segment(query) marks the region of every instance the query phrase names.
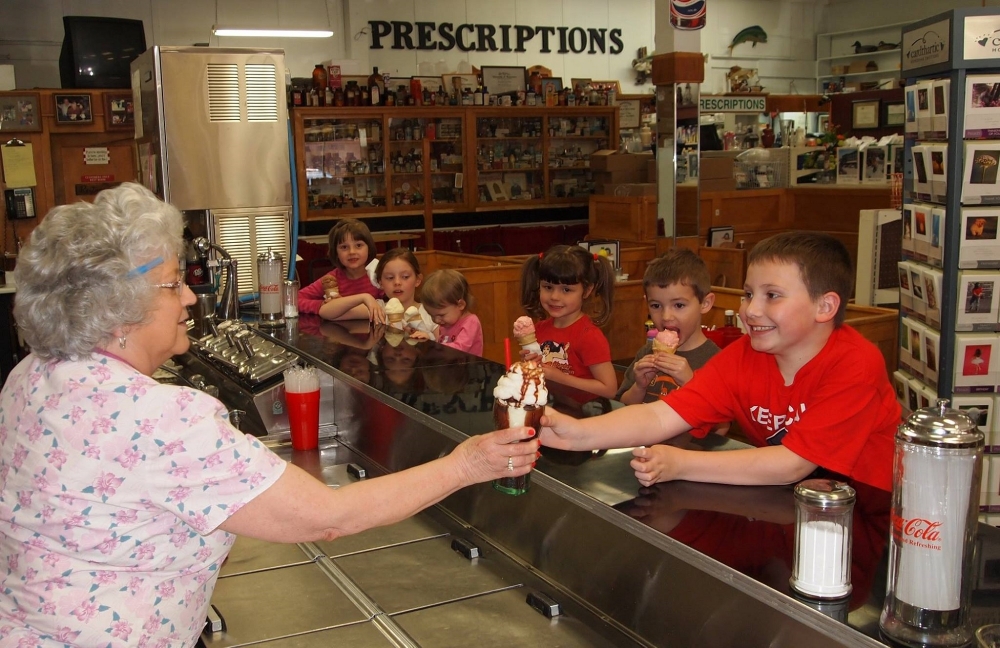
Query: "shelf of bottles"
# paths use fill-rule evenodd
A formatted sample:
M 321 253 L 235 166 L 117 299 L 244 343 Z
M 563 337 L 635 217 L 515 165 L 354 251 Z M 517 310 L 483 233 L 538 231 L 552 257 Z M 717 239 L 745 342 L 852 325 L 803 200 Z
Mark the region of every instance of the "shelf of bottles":
M 378 210 L 386 206 L 385 154 L 381 120 L 365 118 L 329 119 L 328 118 L 305 119 L 303 126 L 303 144 L 307 205 L 308 210 L 348 210 L 355 211 Z
M 542 116 L 506 117 L 485 116 L 476 118 L 476 129 L 477 139 L 476 152 L 478 203 L 508 201 L 520 202 L 544 199 L 544 171 L 542 138 L 543 130 L 543 120 Z
M 423 206 L 427 192 L 425 183 L 423 145 L 427 124 L 425 119 L 390 117 L 388 124 L 388 162 L 391 191 L 390 205 L 395 209 Z
M 588 115 L 586 116 L 546 116 L 547 145 L 548 197 L 553 200 L 574 199 L 594 193 L 594 183 L 590 172 L 589 161 L 591 154 L 598 150 L 609 148 L 611 125 L 609 116 Z
M 462 119 L 456 117 L 428 118 L 427 125 L 429 140 L 429 151 L 430 189 L 432 204 L 436 206 L 445 206 L 465 203 L 464 179 L 466 175 L 463 134 L 464 127 Z

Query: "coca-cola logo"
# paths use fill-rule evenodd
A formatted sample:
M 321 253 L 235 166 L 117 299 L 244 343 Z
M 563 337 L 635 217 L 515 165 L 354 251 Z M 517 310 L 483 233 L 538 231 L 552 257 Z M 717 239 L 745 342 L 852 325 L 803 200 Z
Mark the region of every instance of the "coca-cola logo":
M 941 545 L 941 532 L 942 522 L 916 517 L 908 519 L 893 515 L 892 520 L 893 531 L 897 541 L 922 547 L 940 549 Z
M 280 287 L 278 284 L 265 284 L 260 286 L 260 292 L 262 293 L 275 294 L 279 293 Z

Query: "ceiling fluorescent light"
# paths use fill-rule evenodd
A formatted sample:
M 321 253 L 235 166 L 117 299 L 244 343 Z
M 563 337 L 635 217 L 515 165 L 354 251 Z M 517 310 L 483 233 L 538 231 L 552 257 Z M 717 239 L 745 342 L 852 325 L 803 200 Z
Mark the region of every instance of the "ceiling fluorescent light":
M 331 30 L 309 30 L 254 28 L 234 28 L 213 26 L 212 31 L 214 35 L 219 36 L 256 37 L 268 36 L 271 37 L 289 37 L 322 38 L 330 37 L 335 33 Z

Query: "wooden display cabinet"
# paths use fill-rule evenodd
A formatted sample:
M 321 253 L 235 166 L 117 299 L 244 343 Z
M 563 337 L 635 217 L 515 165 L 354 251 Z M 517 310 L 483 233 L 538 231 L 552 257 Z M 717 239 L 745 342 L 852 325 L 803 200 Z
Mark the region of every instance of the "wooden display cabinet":
M 528 208 L 547 205 L 585 205 L 593 189 L 588 158 L 595 150 L 618 146 L 618 117 L 616 107 L 584 107 L 408 107 L 298 108 L 292 114 L 299 197 L 303 220 L 324 220 L 358 216 L 365 217 L 423 215 L 429 227 L 431 213 L 470 211 L 503 208 Z

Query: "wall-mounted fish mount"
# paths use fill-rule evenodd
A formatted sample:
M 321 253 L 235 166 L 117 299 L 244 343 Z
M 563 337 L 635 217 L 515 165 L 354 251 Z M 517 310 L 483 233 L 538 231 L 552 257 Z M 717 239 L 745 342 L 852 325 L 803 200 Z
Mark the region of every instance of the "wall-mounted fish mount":
M 767 43 L 767 33 L 758 25 L 754 25 L 743 29 L 738 32 L 728 47 L 728 52 L 731 56 L 734 47 L 742 43 L 751 42 L 753 48 L 758 43 Z

